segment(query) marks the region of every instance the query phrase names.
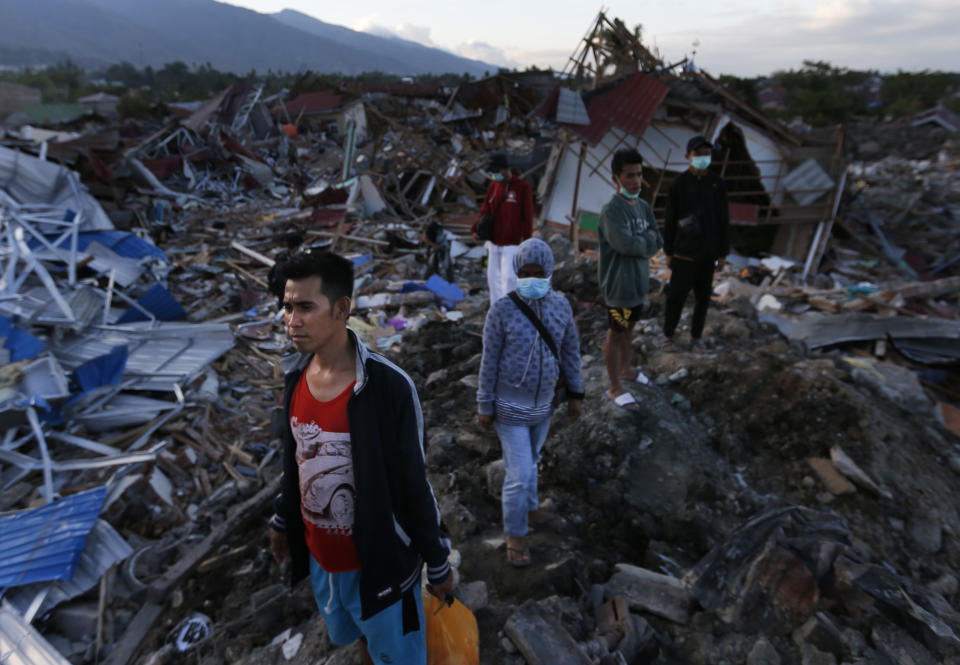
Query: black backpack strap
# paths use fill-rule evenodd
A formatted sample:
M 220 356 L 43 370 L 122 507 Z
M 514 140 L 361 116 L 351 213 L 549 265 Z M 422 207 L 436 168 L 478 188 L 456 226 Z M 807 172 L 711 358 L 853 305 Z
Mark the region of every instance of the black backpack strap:
M 516 291 L 511 291 L 508 295 L 514 303 L 536 328 L 553 355 L 558 362 L 560 361 L 558 350 L 551 335 L 534 311 L 519 296 Z

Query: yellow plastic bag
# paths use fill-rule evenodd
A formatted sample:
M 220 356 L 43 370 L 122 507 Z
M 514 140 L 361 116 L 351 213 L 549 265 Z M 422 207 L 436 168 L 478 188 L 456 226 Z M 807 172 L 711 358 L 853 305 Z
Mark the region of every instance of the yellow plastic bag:
M 452 596 L 452 604 L 443 603 L 424 589 L 423 601 L 425 620 L 425 632 L 427 652 L 427 665 L 479 665 L 479 639 L 477 622 L 471 611 Z

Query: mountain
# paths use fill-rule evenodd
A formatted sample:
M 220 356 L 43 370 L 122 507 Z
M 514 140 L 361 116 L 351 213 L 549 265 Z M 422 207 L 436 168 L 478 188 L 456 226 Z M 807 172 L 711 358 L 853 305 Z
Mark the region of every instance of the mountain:
M 483 76 L 485 72 L 493 73 L 499 70 L 497 66 L 455 55 L 441 49 L 429 47 L 415 42 L 394 37 L 383 37 L 357 31 L 341 26 L 324 22 L 295 10 L 286 9 L 271 16 L 285 25 L 322 38 L 331 40 L 346 46 L 379 52 L 405 64 L 411 73 L 429 72 L 452 73 L 468 72 L 476 76 Z
M 381 37 L 322 22 L 290 9 L 271 16 L 211 0 L 0 0 L 0 56 L 10 58 L 22 53 L 35 60 L 39 52 L 67 54 L 79 64 L 90 68 L 125 61 L 138 65 L 159 66 L 177 60 L 192 64 L 209 63 L 217 69 L 240 72 L 259 70 L 336 72 L 350 74 L 376 70 L 399 75 L 455 72 L 482 75 L 484 71 L 496 71 L 496 67 L 401 39 Z

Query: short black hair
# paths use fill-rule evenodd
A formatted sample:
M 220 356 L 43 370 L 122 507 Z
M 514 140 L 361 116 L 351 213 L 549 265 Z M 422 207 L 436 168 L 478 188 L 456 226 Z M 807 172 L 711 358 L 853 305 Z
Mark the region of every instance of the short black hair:
M 353 263 L 349 259 L 329 251 L 299 253 L 293 256 L 288 260 L 278 265 L 279 276 L 283 281 L 305 279 L 312 277 L 319 277 L 321 281 L 321 293 L 327 297 L 331 306 L 343 297 L 352 298 L 353 288 Z
M 614 176 L 619 176 L 627 165 L 636 164 L 643 164 L 643 159 L 640 153 L 635 149 L 622 149 L 615 152 L 612 159 L 612 172 Z
M 285 245 L 288 250 L 294 250 L 304 243 L 304 235 L 297 231 L 290 231 L 285 236 Z

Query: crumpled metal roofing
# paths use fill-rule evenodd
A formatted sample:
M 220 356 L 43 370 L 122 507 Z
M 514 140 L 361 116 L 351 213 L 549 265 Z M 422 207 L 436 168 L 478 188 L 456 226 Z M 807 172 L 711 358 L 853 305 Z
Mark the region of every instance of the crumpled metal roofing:
M 45 597 L 36 612 L 36 616 L 42 616 L 58 604 L 79 596 L 95 586 L 111 566 L 129 557 L 135 551 L 109 523 L 102 519 L 97 521 L 94 527 L 89 534 L 75 570 L 71 578 L 52 582 L 32 584 L 7 591 L 3 597 L 22 614 L 26 613 L 37 594 L 47 589 Z M 5 662 L 0 656 L 0 662 Z
M 0 607 L 0 662 L 4 665 L 70 665 L 68 661 L 47 642 L 38 631 L 28 624 L 24 620 L 19 614 L 5 604 Z
M 613 125 L 633 136 L 638 137 L 642 136 L 657 109 L 663 101 L 670 89 L 658 80 L 640 71 L 625 78 L 584 94 L 583 98 L 590 121 L 589 125 L 560 124 L 581 137 L 591 145 L 599 143 Z M 558 107 L 559 85 L 545 101 L 538 113 L 548 117 L 554 115 Z
M 38 582 L 71 578 L 90 532 L 96 522 L 108 488 L 104 486 L 71 495 L 39 508 L 16 512 L 0 518 L 0 533 L 4 534 L 0 541 L 0 589 Z

